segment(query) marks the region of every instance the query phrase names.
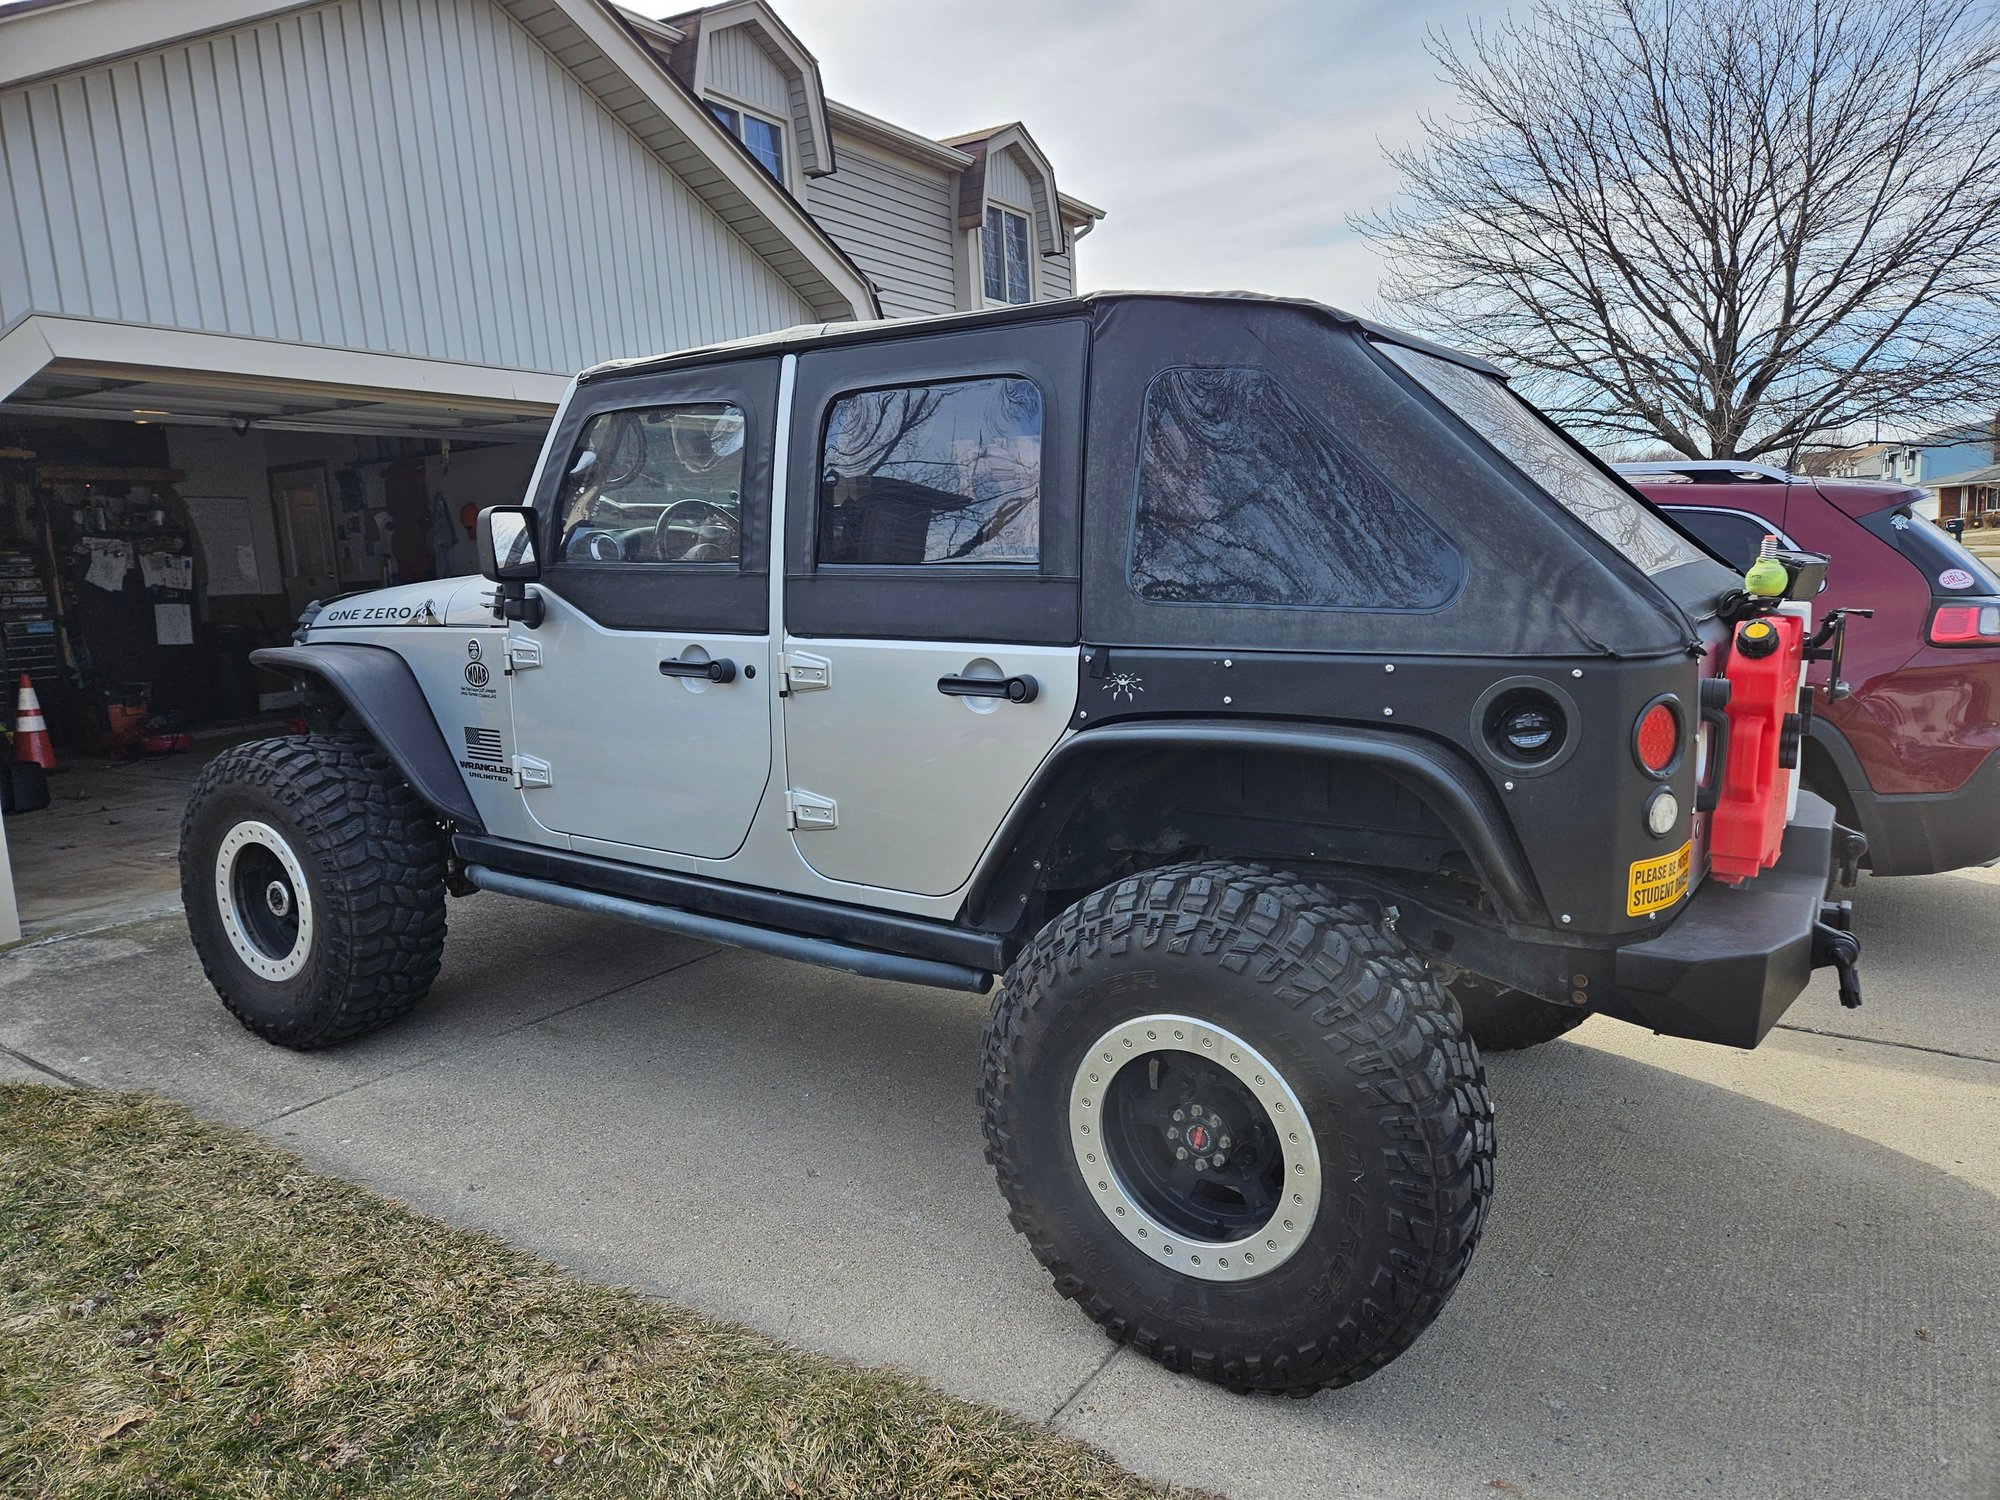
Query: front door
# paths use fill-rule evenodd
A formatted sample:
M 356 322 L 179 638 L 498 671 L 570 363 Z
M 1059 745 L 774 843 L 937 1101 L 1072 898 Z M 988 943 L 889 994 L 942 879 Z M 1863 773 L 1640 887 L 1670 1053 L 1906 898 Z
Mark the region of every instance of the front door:
M 1077 480 L 1084 330 L 1081 321 L 836 348 L 799 359 L 788 488 L 784 738 L 796 850 L 815 871 L 830 879 L 922 895 L 946 895 L 962 886 L 1018 795 L 1073 719 L 1078 685 Z
M 537 503 L 548 559 L 540 585 L 547 613 L 538 629 L 514 621 L 508 633 L 518 782 L 527 812 L 556 842 L 593 840 L 597 852 L 643 860 L 653 853 L 725 860 L 743 845 L 770 774 L 768 575 L 769 425 L 775 405 L 775 360 L 586 386 L 566 410 Z

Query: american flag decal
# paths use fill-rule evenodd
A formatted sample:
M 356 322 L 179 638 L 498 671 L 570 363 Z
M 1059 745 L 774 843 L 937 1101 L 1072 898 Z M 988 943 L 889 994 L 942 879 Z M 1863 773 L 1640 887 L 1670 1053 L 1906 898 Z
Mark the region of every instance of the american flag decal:
M 499 730 L 469 726 L 464 729 L 464 734 L 468 759 L 497 764 L 503 760 L 502 738 Z

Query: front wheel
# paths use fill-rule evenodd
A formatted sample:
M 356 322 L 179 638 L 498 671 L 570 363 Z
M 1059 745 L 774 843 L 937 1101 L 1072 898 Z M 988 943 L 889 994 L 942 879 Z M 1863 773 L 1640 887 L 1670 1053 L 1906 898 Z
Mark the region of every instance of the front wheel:
M 439 969 L 446 924 L 443 856 L 438 831 L 428 811 L 372 741 L 346 735 L 254 741 L 226 751 L 207 766 L 194 786 L 182 827 L 180 860 L 183 903 L 195 948 L 220 998 L 246 1027 L 269 1041 L 300 1050 L 320 1047 L 371 1031 L 404 1014 L 423 997 Z
M 1206 863 L 1150 871 L 1094 893 L 1045 927 L 1011 968 L 987 1026 L 981 1099 L 990 1159 L 1019 1228 L 1063 1295 L 1076 1301 L 1112 1336 L 1166 1365 L 1236 1389 L 1302 1393 L 1361 1380 L 1404 1351 L 1440 1312 L 1471 1259 L 1492 1191 L 1493 1115 L 1478 1057 L 1424 966 L 1371 911 L 1287 874 L 1250 866 Z

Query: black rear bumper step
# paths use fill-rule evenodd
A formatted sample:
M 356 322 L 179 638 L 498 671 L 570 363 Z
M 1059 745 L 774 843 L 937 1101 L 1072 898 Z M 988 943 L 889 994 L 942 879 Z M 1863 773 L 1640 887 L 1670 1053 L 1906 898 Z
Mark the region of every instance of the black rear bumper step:
M 1788 828 L 1777 864 L 1736 889 L 1709 879 L 1660 936 L 1618 949 L 1614 973 L 1614 998 L 1603 1009 L 1663 1033 L 1749 1049 L 1757 1045 L 1806 986 L 1815 967 L 1842 962 L 1851 972 L 1853 955 L 1844 952 L 1850 942 L 1830 945 L 1820 931 L 1832 856 L 1835 822 L 1830 803 L 1801 791 L 1797 815 Z

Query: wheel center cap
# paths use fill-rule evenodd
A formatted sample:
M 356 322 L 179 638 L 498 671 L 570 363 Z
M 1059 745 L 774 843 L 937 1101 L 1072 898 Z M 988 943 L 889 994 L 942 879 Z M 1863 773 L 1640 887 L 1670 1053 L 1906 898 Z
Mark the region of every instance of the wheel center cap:
M 1198 1153 L 1207 1152 L 1212 1136 L 1208 1125 L 1198 1122 L 1189 1127 L 1186 1133 L 1186 1138 L 1189 1148 Z
M 287 915 L 291 908 L 292 901 L 290 892 L 283 882 L 274 880 L 267 884 L 264 895 L 267 906 L 273 915 L 281 918 Z

